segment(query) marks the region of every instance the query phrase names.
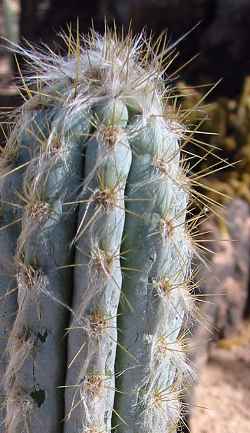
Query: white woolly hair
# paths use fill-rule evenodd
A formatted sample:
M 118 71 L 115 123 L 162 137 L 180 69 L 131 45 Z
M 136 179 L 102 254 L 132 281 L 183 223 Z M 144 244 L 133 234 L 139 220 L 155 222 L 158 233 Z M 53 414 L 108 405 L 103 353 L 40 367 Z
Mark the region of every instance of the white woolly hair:
M 120 40 L 117 35 L 107 30 L 104 37 L 93 31 L 90 37 L 82 37 L 78 35 L 75 40 L 71 35 L 62 34 L 62 39 L 66 44 L 69 54 L 63 57 L 45 46 L 35 49 L 29 46 L 24 48 L 13 43 L 9 46 L 11 50 L 23 56 L 26 62 L 26 71 L 22 83 L 29 96 L 38 95 L 41 101 L 49 97 L 62 104 L 70 111 L 81 109 L 111 97 L 120 99 L 144 113 L 143 119 L 153 114 L 162 115 L 163 107 L 160 99 L 168 93 L 169 89 L 164 82 L 166 66 L 163 61 L 163 55 L 170 55 L 172 47 L 167 47 L 163 53 L 147 39 L 143 32 L 137 37 L 128 36 Z M 30 100 L 26 105 L 31 107 L 36 100 Z

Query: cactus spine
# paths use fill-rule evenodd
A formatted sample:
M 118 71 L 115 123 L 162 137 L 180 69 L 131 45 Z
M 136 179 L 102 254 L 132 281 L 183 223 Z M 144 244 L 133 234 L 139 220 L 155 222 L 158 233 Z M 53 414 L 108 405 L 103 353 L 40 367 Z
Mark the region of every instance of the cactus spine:
M 3 249 L 7 242 L 12 242 L 6 252 L 9 261 L 14 260 L 15 268 L 8 282 L 3 271 L 0 278 L 1 296 L 7 302 L 7 289 L 17 286 L 17 296 L 12 299 L 17 308 L 15 319 L 7 324 L 9 340 L 3 350 L 5 358 L 4 369 L 5 398 L 2 423 L 7 433 L 39 432 L 43 429 L 48 433 L 110 433 L 113 426 L 120 433 L 150 433 L 174 431 L 181 415 L 180 394 L 191 372 L 184 351 L 187 318 L 192 309 L 192 296 L 190 292 L 192 247 L 187 227 L 187 212 L 190 192 L 181 154 L 181 142 L 186 130 L 173 115 L 163 79 L 164 69 L 160 54 L 141 36 L 133 39 L 129 36 L 121 40 L 108 32 L 102 37 L 93 33 L 86 42 L 63 35 L 68 47 L 68 57 L 18 48 L 34 68 L 25 85 L 29 98 L 20 110 L 18 126 L 12 133 L 2 156 L 3 164 L 14 142 L 15 151 L 11 162 L 13 169 L 2 172 L 1 205 L 7 216 L 2 228 L 0 241 Z M 9 206 L 20 214 L 16 223 L 13 209 L 9 214 Z M 14 187 L 5 189 L 12 178 Z M 10 233 L 9 222 L 14 231 Z

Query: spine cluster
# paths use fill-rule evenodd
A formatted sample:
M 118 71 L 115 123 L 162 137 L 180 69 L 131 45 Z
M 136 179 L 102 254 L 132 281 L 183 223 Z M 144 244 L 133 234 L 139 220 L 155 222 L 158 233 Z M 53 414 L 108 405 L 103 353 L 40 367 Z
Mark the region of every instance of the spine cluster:
M 16 125 L 1 156 L 0 197 L 1 201 L 0 256 L 0 306 L 2 361 L 0 366 L 2 377 L 1 392 L 4 396 L 1 415 L 0 433 L 27 433 L 110 433 L 114 430 L 120 433 L 141 433 L 174 432 L 182 415 L 181 398 L 183 390 L 192 376 L 192 370 L 186 357 L 188 319 L 193 315 L 192 273 L 191 268 L 193 244 L 188 227 L 188 215 L 193 227 L 196 219 L 189 208 L 193 182 L 187 177 L 187 159 L 182 142 L 187 132 L 171 103 L 173 96 L 164 83 L 166 65 L 156 47 L 145 41 L 143 37 L 121 39 L 107 32 L 103 38 L 93 33 L 87 41 L 63 35 L 68 48 L 68 56 L 63 57 L 51 52 L 18 49 L 32 66 L 32 73 L 23 81 L 27 99 L 17 116 Z

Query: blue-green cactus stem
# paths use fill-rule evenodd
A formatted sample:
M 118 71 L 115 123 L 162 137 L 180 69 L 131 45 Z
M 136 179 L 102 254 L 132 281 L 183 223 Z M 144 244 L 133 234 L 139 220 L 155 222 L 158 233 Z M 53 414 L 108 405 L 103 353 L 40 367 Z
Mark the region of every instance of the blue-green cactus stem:
M 2 153 L 1 161 L 0 184 L 0 261 L 0 369 L 0 385 L 1 403 L 0 426 L 0 432 L 6 431 L 4 423 L 6 402 L 4 386 L 4 379 L 8 363 L 8 357 L 6 349 L 8 340 L 15 318 L 18 307 L 17 300 L 16 259 L 17 240 L 21 232 L 21 223 L 24 204 L 21 197 L 23 178 L 31 156 L 30 154 L 32 147 L 36 146 L 44 133 L 40 128 L 41 124 L 40 120 L 43 119 L 43 124 L 45 124 L 46 113 L 37 112 L 35 113 L 26 113 L 25 117 L 20 118 L 15 129 L 11 135 L 9 141 Z M 30 127 L 26 131 L 26 124 Z
M 79 433 L 85 431 L 99 431 L 111 432 L 111 420 L 115 390 L 115 375 L 114 368 L 117 338 L 117 312 L 120 295 L 122 277 L 120 265 L 120 248 L 125 217 L 124 198 L 124 191 L 131 160 L 131 153 L 125 129 L 127 118 L 127 109 L 120 101 L 111 101 L 96 110 L 93 117 L 98 119 L 96 129 L 91 139 L 87 142 L 85 166 L 85 173 L 86 179 L 90 178 L 82 196 L 83 203 L 80 208 L 77 236 L 77 247 L 73 307 L 75 312 L 68 339 L 68 368 L 66 384 L 66 417 L 64 433 Z
M 177 339 L 180 334 L 186 312 L 181 292 L 190 272 L 190 255 L 185 233 L 185 221 L 188 196 L 178 181 L 180 170 L 179 163 L 180 155 L 178 135 L 171 124 L 167 124 L 161 117 L 153 116 L 144 121 L 139 118 L 131 125 L 130 143 L 133 151 L 133 158 L 127 185 L 128 205 L 124 233 L 124 247 L 127 252 L 125 265 L 131 270 L 124 273 L 123 291 L 133 307 L 132 311 L 121 306 L 118 326 L 121 331 L 117 356 L 116 371 L 120 374 L 117 384 L 119 392 L 116 396 L 116 410 L 120 418 L 115 420 L 120 424 L 119 433 L 155 433 L 163 430 L 169 432 L 179 417 L 178 386 L 175 382 L 178 363 L 173 363 L 173 357 L 169 356 L 173 343 L 178 344 Z M 164 338 L 170 351 L 165 356 L 159 357 L 160 349 L 156 344 Z M 167 291 L 168 284 L 177 287 L 168 295 L 164 291 L 164 283 Z M 185 368 L 184 360 L 179 367 Z
M 17 273 L 18 291 L 18 313 L 9 340 L 9 352 L 10 358 L 6 378 L 6 384 L 8 397 L 6 425 L 9 433 L 18 433 L 28 427 L 32 433 L 44 431 L 48 433 L 56 433 L 62 430 L 62 421 L 64 414 L 64 392 L 58 388 L 64 384 L 66 357 L 64 336 L 68 317 L 67 305 L 70 305 L 73 287 L 72 263 L 75 254 L 70 248 L 76 228 L 76 207 L 69 208 L 63 203 L 74 201 L 80 188 L 83 146 L 86 139 L 89 127 L 85 112 L 79 112 L 72 118 L 71 113 L 64 114 L 62 109 L 48 127 L 50 132 L 45 141 L 40 143 L 40 152 L 30 163 L 25 176 L 23 192 L 26 201 L 22 223 L 22 231 L 18 241 L 18 269 Z

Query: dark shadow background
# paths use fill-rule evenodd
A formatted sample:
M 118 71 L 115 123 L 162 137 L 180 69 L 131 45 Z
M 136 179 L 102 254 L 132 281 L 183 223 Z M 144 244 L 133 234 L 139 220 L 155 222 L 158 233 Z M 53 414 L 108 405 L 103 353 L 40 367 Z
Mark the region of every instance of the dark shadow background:
M 183 72 L 182 77 L 186 79 L 191 83 L 216 81 L 220 78 L 224 79 L 213 95 L 220 95 L 234 97 L 239 94 L 244 76 L 250 74 L 250 0 L 244 0 L 89 0 L 21 0 L 20 37 L 35 43 L 42 41 L 52 45 L 58 42 L 56 35 L 61 29 L 66 29 L 70 22 L 74 27 L 79 16 L 80 32 L 87 33 L 93 20 L 96 31 L 103 31 L 104 15 L 110 24 L 115 19 L 119 30 L 122 26 L 126 29 L 131 21 L 133 29 L 137 32 L 145 28 L 148 32 L 152 31 L 156 37 L 163 31 L 168 30 L 169 40 L 173 42 L 199 22 L 199 26 L 179 45 L 182 54 L 177 62 L 184 63 L 195 54 L 200 53 L 199 57 Z

